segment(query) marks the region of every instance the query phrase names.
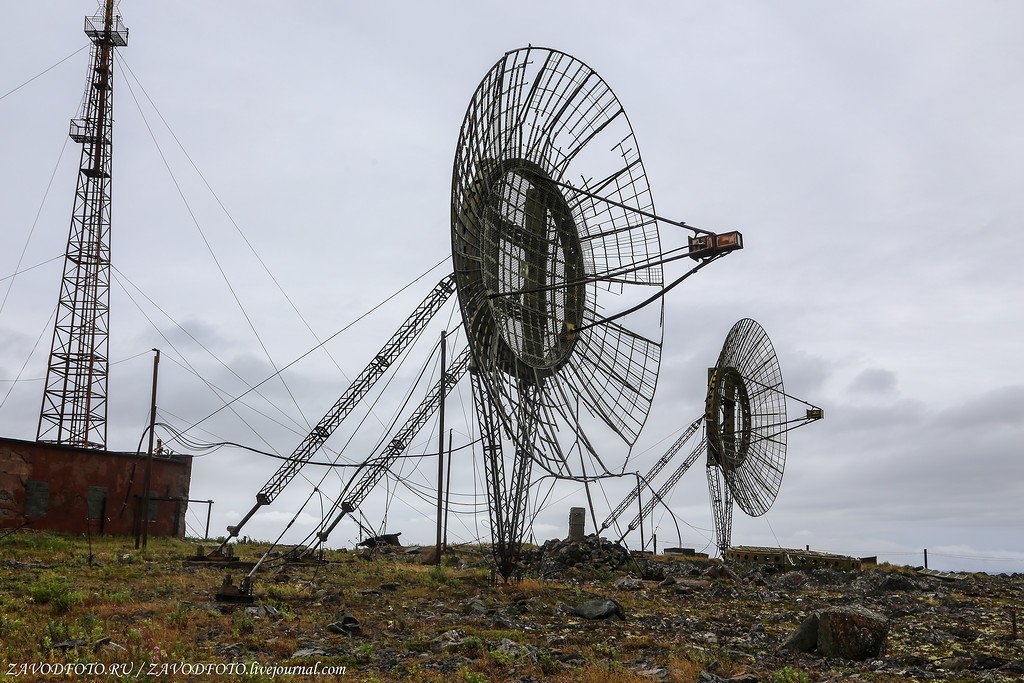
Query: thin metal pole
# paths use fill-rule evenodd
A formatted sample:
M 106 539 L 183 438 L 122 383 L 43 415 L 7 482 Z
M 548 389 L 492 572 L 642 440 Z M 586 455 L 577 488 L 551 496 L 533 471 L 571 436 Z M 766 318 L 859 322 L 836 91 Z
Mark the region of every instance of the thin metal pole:
M 443 492 L 444 460 L 445 394 L 444 390 L 446 370 L 446 331 L 442 329 L 440 341 L 440 388 L 438 446 L 437 508 L 436 529 L 436 553 L 435 564 L 440 566 L 443 546 Z
M 453 430 L 449 428 L 448 441 L 448 457 L 445 490 L 444 517 L 443 540 L 443 545 L 447 550 L 447 534 L 450 503 L 451 478 L 452 462 L 452 446 Z
M 151 489 L 152 468 L 156 412 L 157 387 L 158 379 L 158 368 L 160 356 L 160 349 L 153 349 L 155 353 L 153 364 L 153 371 L 150 420 L 148 442 L 148 452 L 144 483 L 143 504 L 142 548 L 146 548 L 148 543 L 149 512 Z
M 644 529 L 643 520 L 642 489 L 641 484 L 641 478 L 639 472 L 636 473 L 637 481 L 637 499 L 639 510 L 639 526 L 641 541 L 641 552 L 645 549 Z
M 590 514 L 595 530 L 595 535 L 600 536 L 600 529 L 597 522 L 595 510 L 589 486 L 589 481 L 587 473 L 582 449 L 580 449 L 581 472 L 582 472 L 584 479 L 584 486 Z
M 207 502 L 208 508 L 208 512 L 206 522 L 206 526 L 205 531 L 204 540 L 209 539 L 209 531 L 213 500 L 208 500 Z
M 928 552 L 926 548 L 924 550 L 924 566 L 926 570 L 928 567 Z

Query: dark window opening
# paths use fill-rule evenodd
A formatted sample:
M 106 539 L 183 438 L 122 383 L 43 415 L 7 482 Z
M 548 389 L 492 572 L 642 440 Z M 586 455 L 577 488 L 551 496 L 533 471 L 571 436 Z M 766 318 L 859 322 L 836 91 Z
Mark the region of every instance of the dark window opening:
M 25 515 L 28 517 L 45 517 L 48 511 L 49 487 L 47 482 L 30 481 L 26 483 L 26 492 Z
M 107 496 L 107 487 L 90 486 L 88 490 L 87 498 L 88 520 L 100 520 L 105 517 Z

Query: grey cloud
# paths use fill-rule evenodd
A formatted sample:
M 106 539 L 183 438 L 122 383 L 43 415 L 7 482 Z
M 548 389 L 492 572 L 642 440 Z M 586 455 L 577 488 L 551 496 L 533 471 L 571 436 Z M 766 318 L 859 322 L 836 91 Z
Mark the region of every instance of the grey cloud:
M 897 387 L 897 378 L 895 373 L 890 370 L 879 368 L 872 368 L 864 370 L 856 376 L 850 384 L 848 390 L 853 393 L 884 395 L 894 393 Z

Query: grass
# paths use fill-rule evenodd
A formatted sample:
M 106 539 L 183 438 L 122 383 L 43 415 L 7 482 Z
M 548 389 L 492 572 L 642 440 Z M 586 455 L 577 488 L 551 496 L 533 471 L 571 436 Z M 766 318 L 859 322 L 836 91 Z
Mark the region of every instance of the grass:
M 53 612 L 59 614 L 66 613 L 84 601 L 81 592 L 74 590 L 68 577 L 52 572 L 43 575 L 30 587 L 29 594 L 33 601 L 39 604 L 49 604 L 52 608 Z
M 476 564 L 460 567 L 419 565 L 403 554 L 364 557 L 364 553 L 329 551 L 327 567 L 293 567 L 277 582 L 274 569 L 258 576 L 255 603 L 277 607 L 280 617 L 254 616 L 243 608 L 220 605 L 211 598 L 224 576 L 220 569 L 183 565 L 181 560 L 193 552 L 193 544 L 170 539 L 153 539 L 147 552 L 135 552 L 127 539 L 93 538 L 94 565 L 88 565 L 86 540 L 38 532 L 20 532 L 0 541 L 0 555 L 24 563 L 15 567 L 0 565 L 0 683 L 9 662 L 254 662 L 282 665 L 304 662 L 349 666 L 345 681 L 500 681 L 527 678 L 565 682 L 642 681 L 637 671 L 656 665 L 667 670 L 670 681 L 692 683 L 706 670 L 724 677 L 750 670 L 763 681 L 797 683 L 822 677 L 799 661 L 781 659 L 770 650 L 750 650 L 749 659 L 737 659 L 736 648 L 749 648 L 745 641 L 722 632 L 735 622 L 744 635 L 755 622 L 761 623 L 775 644 L 798 622 L 797 614 L 817 607 L 812 587 L 800 593 L 805 602 L 796 608 L 787 598 L 718 600 L 700 596 L 681 597 L 652 583 L 640 592 L 615 592 L 610 586 L 622 573 L 577 573 L 572 580 L 554 581 L 528 576 L 516 584 L 491 586 L 486 553 L 459 554 Z M 558 604 L 572 605 L 598 595 L 614 596 L 625 608 L 629 621 L 591 622 L 555 613 Z M 358 618 L 363 634 L 355 637 L 330 632 L 326 627 L 342 609 Z M 915 635 L 941 624 L 922 624 L 913 631 L 894 626 L 892 656 L 906 652 Z M 478 597 L 506 619 L 521 620 L 528 628 L 463 609 L 469 600 Z M 976 604 L 998 611 L 999 628 L 1004 630 L 1006 596 L 994 596 Z M 311 644 L 329 653 L 290 661 L 296 651 Z M 251 543 L 237 549 L 245 559 L 259 555 L 267 546 Z M 1024 646 L 997 644 L 1013 656 L 1024 659 Z M 715 632 L 721 644 L 710 645 L 698 636 Z M 924 594 L 913 597 L 923 606 L 933 605 L 936 599 Z M 299 675 L 286 677 L 292 683 L 325 679 Z M 117 647 L 93 647 L 108 637 Z M 73 641 L 83 641 L 82 647 L 55 647 Z M 978 597 L 956 596 L 966 606 Z M 269 680 L 247 675 L 228 680 Z M 515 648 L 501 647 L 503 639 L 518 644 Z M 984 638 L 971 647 L 989 648 Z M 937 656 L 945 656 L 945 645 L 934 650 Z

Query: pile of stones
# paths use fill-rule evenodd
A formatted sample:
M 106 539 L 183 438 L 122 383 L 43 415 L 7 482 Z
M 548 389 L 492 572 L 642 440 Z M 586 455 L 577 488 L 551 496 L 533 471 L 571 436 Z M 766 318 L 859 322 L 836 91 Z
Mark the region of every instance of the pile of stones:
M 621 545 L 595 535 L 589 535 L 578 541 L 556 539 L 547 541 L 539 548 L 525 550 L 522 558 L 524 567 L 536 571 L 544 578 L 562 578 L 569 569 L 580 569 L 590 571 L 612 571 L 621 569 L 630 559 L 629 552 Z

